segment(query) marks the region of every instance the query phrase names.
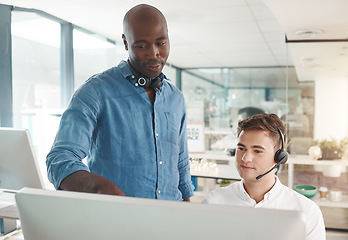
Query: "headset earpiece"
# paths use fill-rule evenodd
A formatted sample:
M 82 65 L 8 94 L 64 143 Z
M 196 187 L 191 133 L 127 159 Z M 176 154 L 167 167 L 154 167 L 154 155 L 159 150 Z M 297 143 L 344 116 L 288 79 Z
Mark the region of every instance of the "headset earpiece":
M 287 162 L 288 156 L 287 152 L 283 150 L 278 150 L 275 154 L 275 155 L 274 159 L 276 163 L 278 163 L 283 164 Z
M 280 135 L 281 139 L 281 144 L 282 142 L 281 149 L 277 151 L 276 152 L 274 158 L 275 162 L 281 164 L 285 164 L 288 159 L 288 154 L 285 150 L 284 152 L 284 137 L 280 129 L 278 127 L 278 131 Z
M 151 82 L 151 79 L 148 79 L 144 77 L 139 77 L 137 80 L 138 85 L 142 87 L 144 87 L 144 88 L 149 86 Z

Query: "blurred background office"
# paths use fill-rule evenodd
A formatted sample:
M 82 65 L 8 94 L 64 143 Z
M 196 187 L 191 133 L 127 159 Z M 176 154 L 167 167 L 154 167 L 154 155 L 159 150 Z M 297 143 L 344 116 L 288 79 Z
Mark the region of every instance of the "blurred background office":
M 205 150 L 227 151 L 235 136 L 238 121 L 248 115 L 258 112 L 276 113 L 287 125 L 288 151 L 292 154 L 307 154 L 309 147 L 317 141 L 334 139 L 338 142 L 347 138 L 348 134 L 348 56 L 348 16 L 345 11 L 348 7 L 348 2 L 344 0 L 324 1 L 252 0 L 186 1 L 150 0 L 146 2 L 159 8 L 167 18 L 171 43 L 171 52 L 164 73 L 183 93 L 187 102 L 188 122 L 205 123 Z M 128 9 L 141 2 L 120 0 L 108 1 L 82 2 L 78 0 L 60 1 L 29 0 L 0 0 L 0 61 L 1 65 L 0 98 L 0 127 L 28 128 L 31 133 L 42 172 L 45 176 L 45 157 L 51 146 L 62 114 L 75 90 L 92 75 L 114 66 L 127 57 L 121 40 L 123 16 Z M 346 181 L 346 177 L 338 181 Z
M 237 122 L 248 113 L 241 110 L 256 108 L 260 111 L 276 113 L 288 123 L 289 136 L 303 136 L 313 138 L 314 114 L 314 79 L 299 80 L 289 46 L 285 40 L 285 28 L 279 22 L 267 5 L 262 0 L 252 1 L 224 1 L 203 3 L 194 1 L 173 4 L 169 1 L 158 1 L 148 2 L 160 8 L 168 19 L 171 42 L 171 53 L 164 72 L 185 95 L 188 111 L 188 121 L 197 122 L 204 122 L 209 133 L 206 149 L 209 150 L 214 142 L 226 135 L 235 133 Z M 12 60 L 3 71 L 12 77 L 2 77 L 1 85 L 3 90 L 12 90 L 12 96 L 1 94 L 1 126 L 11 126 L 30 129 L 40 159 L 43 159 L 52 143 L 60 118 L 73 92 L 90 76 L 115 65 L 127 55 L 121 42 L 122 26 L 122 18 L 126 10 L 137 3 L 137 1 L 107 1 L 103 4 L 80 5 L 78 1 L 66 3 L 59 1 L 48 4 L 43 1 L 35 0 L 24 3 L 19 1 L 0 1 L 2 10 L 1 19 L 3 27 L 2 41 L 13 50 L 11 56 L 1 54 L 2 61 Z M 11 29 L 4 29 L 10 25 Z

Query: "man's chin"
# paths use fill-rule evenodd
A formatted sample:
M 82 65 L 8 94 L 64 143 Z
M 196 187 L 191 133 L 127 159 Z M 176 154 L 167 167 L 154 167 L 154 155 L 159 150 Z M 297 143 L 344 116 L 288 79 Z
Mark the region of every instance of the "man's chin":
M 247 183 L 255 183 L 259 181 L 255 178 L 257 177 L 246 177 L 242 179 L 244 180 L 243 181 Z
M 145 74 L 145 76 L 152 78 L 154 78 L 160 75 L 164 66 L 162 64 L 158 64 L 160 65 L 147 66 L 143 68 L 143 74 Z
M 145 77 L 146 76 L 150 78 L 153 79 L 160 75 L 161 73 L 161 71 L 157 71 L 155 72 L 151 72 L 145 73 Z

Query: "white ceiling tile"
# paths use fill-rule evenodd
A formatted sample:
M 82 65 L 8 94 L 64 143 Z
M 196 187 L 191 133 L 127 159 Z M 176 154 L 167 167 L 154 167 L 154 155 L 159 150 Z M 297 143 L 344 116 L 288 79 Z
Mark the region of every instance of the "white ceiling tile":
M 273 42 L 286 43 L 286 36 L 284 31 L 276 31 L 272 32 L 263 32 L 264 39 L 267 41 Z
M 256 4 L 249 7 L 251 8 L 253 15 L 257 18 L 255 19 L 259 21 L 264 20 L 273 20 L 274 22 L 275 17 L 273 13 L 271 11 L 264 3 L 259 3 L 261 4 Z
M 264 20 L 258 21 L 258 23 L 262 32 L 278 32 L 282 31 L 285 32 L 284 28 L 282 27 L 278 21 L 272 20 L 268 19 L 270 20 Z
M 169 31 L 172 47 L 170 56 L 168 60 L 174 65 L 180 65 L 181 67 L 200 66 L 229 66 L 229 64 L 237 65 L 246 65 L 248 60 L 243 60 L 241 64 L 238 63 L 238 57 L 233 60 L 224 61 L 224 58 L 231 59 L 228 55 L 243 56 L 247 55 L 252 65 L 255 65 L 257 60 L 261 66 L 265 61 L 261 61 L 256 52 L 264 51 L 265 55 L 269 50 L 268 47 L 264 42 L 264 37 L 261 35 L 259 26 L 255 19 L 255 15 L 261 18 L 266 18 L 269 14 L 267 8 L 263 8 L 260 1 L 231 0 L 219 0 L 218 2 L 193 0 L 195 1 L 178 0 L 174 2 L 165 0 L 161 1 L 151 0 L 147 2 L 159 8 L 165 15 L 168 21 Z M 53 1 L 47 2 L 43 0 L 30 0 L 30 3 L 26 2 L 24 7 L 33 7 L 49 13 L 92 31 L 96 32 L 117 41 L 121 41 L 122 27 L 122 20 L 125 13 L 129 8 L 141 2 L 135 1 L 115 0 L 111 2 L 107 0 L 100 0 L 97 2 L 82 2 L 82 0 L 63 0 L 55 2 Z M 13 4 L 23 5 L 23 2 L 19 0 L 14 0 Z M 242 52 L 254 52 L 250 57 L 247 53 Z M 91 9 L 93 9 L 93 15 L 91 15 Z M 263 9 L 268 12 L 263 13 Z
M 263 0 L 246 0 L 246 2 L 250 5 L 264 4 Z

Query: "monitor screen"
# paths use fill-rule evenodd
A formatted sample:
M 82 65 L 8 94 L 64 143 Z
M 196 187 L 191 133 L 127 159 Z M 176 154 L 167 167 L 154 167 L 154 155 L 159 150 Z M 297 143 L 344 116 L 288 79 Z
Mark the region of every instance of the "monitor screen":
M 24 187 L 43 188 L 43 181 L 38 166 L 35 153 L 31 143 L 31 140 L 28 131 L 23 129 L 5 128 L 0 128 L 0 188 L 3 188 L 13 190 L 18 190 Z
M 85 193 L 24 188 L 15 195 L 16 201 L 25 240 L 69 240 L 82 239 L 86 240 L 105 239 L 138 239 L 165 240 L 190 239 L 209 240 L 213 239 L 264 240 L 299 240 L 304 239 L 305 226 L 301 212 L 291 211 L 251 208 L 183 202 L 136 198 Z

